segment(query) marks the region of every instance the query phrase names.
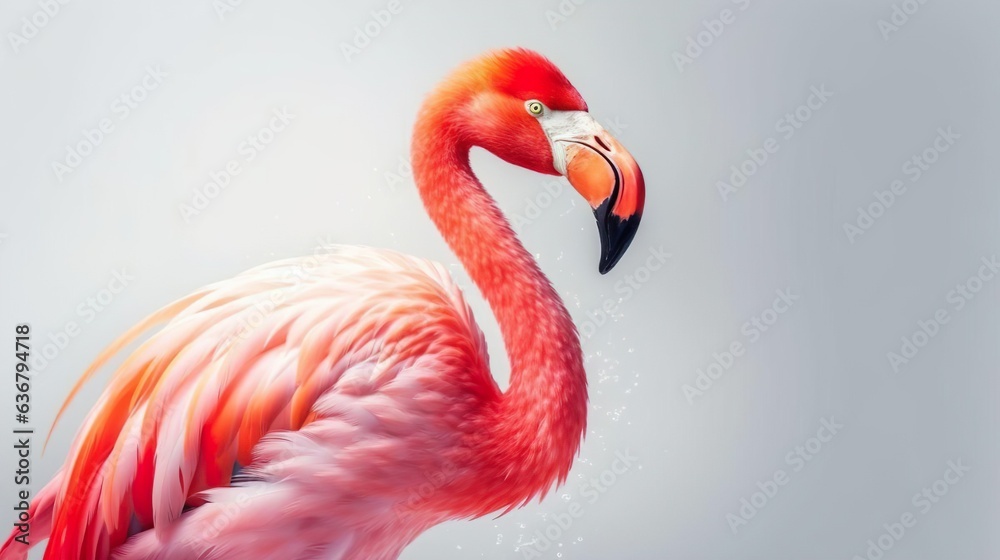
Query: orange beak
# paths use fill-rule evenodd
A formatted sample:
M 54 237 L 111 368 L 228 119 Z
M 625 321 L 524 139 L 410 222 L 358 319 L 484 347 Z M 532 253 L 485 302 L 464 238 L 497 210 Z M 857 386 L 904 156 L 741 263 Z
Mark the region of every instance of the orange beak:
M 624 255 L 635 235 L 640 222 L 645 200 L 645 188 L 642 172 L 633 157 L 615 138 L 591 119 L 584 134 L 576 134 L 554 139 L 565 148 L 565 176 L 578 192 L 587 199 L 594 211 L 600 234 L 602 248 L 599 270 L 602 275 L 608 273 Z

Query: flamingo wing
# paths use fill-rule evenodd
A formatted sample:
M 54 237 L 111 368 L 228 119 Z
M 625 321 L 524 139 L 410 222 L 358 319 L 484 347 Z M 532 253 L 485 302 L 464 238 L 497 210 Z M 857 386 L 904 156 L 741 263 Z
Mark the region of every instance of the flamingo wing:
M 460 291 L 441 265 L 389 251 L 336 246 L 323 255 L 269 264 L 205 288 L 154 313 L 109 347 L 83 376 L 69 398 L 106 361 L 156 323 L 168 322 L 125 359 L 78 433 L 63 471 L 40 495 L 38 509 L 52 518 L 38 523 L 52 529 L 45 559 L 162 558 L 322 558 L 389 557 L 433 521 L 389 513 L 412 498 L 413 488 L 465 461 L 454 454 L 476 439 L 475 412 L 500 393 L 489 371 L 485 342 Z M 388 518 L 413 524 L 410 528 L 393 527 L 381 549 L 357 538 L 362 532 L 378 532 Z

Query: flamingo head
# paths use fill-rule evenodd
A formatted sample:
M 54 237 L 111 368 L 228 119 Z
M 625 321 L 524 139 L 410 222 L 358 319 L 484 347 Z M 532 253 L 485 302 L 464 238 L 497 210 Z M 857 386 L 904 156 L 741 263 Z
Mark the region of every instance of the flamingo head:
M 469 144 L 482 147 L 508 162 L 541 173 L 565 176 L 578 193 L 586 199 L 596 215 L 602 247 L 599 269 L 601 275 L 609 272 L 623 256 L 636 233 L 644 206 L 645 190 L 642 172 L 628 151 L 592 117 L 583 98 L 556 66 L 540 54 L 524 49 L 510 49 L 490 53 L 469 63 L 458 71 L 446 87 L 453 95 L 452 99 L 460 99 L 457 124 Z

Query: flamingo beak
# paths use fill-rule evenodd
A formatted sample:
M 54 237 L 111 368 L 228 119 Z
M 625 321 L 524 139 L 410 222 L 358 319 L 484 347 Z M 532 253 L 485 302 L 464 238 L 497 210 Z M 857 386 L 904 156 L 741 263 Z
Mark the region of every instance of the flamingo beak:
M 589 121 L 585 133 L 557 139 L 557 143 L 564 147 L 565 159 L 559 162 L 565 170 L 564 174 L 577 191 L 587 199 L 595 213 L 602 246 L 599 270 L 601 274 L 606 274 L 616 265 L 625 253 L 637 232 L 644 206 L 645 192 L 644 180 L 641 170 L 632 156 L 616 139 L 588 116 Z

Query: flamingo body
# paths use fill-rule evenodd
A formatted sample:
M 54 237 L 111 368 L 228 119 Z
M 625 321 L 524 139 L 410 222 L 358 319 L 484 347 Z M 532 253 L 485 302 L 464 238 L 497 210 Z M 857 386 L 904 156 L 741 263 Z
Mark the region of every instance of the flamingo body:
M 510 389 L 501 392 L 490 372 L 485 341 L 459 288 L 440 264 L 386 250 L 338 246 L 319 256 L 268 264 L 209 286 L 158 310 L 111 345 L 84 374 L 70 396 L 113 356 L 160 324 L 125 360 L 79 430 L 63 469 L 38 493 L 30 508 L 33 540 L 49 537 L 45 560 L 393 559 L 422 531 L 445 520 L 474 517 L 518 507 L 565 480 L 586 425 L 586 380 L 577 332 L 558 295 L 473 174 L 467 157 L 470 146 L 482 145 L 507 161 L 545 173 L 564 173 L 594 207 L 602 233 L 602 273 L 617 262 L 634 233 L 644 196 L 641 175 L 630 156 L 586 114 L 582 98 L 550 62 L 532 51 L 510 50 L 490 54 L 457 70 L 425 103 L 414 131 L 414 176 L 428 213 L 494 311 L 511 363 Z M 0 546 L 0 560 L 23 558 L 27 551 L 12 539 Z

